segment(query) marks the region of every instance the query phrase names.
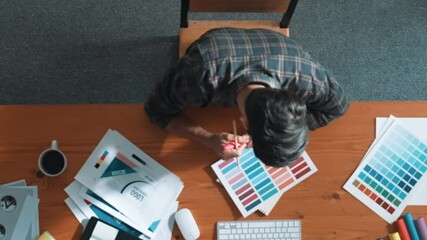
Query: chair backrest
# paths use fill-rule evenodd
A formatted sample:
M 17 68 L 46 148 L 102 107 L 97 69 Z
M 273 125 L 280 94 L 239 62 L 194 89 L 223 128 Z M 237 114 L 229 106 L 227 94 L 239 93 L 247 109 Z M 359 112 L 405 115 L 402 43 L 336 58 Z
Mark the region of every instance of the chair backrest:
M 287 8 L 289 4 L 290 0 L 190 0 L 189 11 L 192 12 L 286 12 Z
M 297 4 L 298 0 L 181 0 L 181 28 L 185 28 L 188 27 L 188 12 L 257 12 L 280 12 L 284 13 L 282 20 L 280 23 L 280 28 L 287 28 L 292 17 L 294 11 Z

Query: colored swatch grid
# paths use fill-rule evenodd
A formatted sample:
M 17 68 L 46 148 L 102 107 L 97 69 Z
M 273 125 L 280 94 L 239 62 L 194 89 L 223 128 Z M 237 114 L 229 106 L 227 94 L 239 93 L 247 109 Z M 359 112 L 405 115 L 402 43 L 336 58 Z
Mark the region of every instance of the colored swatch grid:
M 416 191 L 414 189 L 421 180 L 427 170 L 427 145 L 421 140 L 408 131 L 396 120 L 389 128 L 366 156 L 365 159 L 346 184 L 344 188 L 354 195 L 360 200 L 383 218 L 390 223 L 394 221 L 399 217 L 406 206 L 410 195 Z
M 287 167 L 280 168 L 270 167 L 264 164 L 258 159 L 255 156 L 252 149 L 245 149 L 239 160 L 239 165 L 234 158 L 226 161 L 220 160 L 211 166 L 244 217 L 245 217 L 257 210 L 261 204 L 276 194 L 282 193 L 294 186 L 317 171 L 317 169 L 309 157 L 305 152 L 298 160 Z

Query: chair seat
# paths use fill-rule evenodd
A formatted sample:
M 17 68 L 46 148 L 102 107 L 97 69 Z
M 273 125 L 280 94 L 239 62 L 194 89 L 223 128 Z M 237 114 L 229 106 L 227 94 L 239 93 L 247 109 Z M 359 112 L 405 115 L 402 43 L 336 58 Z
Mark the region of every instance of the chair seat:
M 289 28 L 280 28 L 280 21 L 264 21 L 266 20 L 258 21 L 208 21 L 204 20 L 198 21 L 193 21 L 189 20 L 188 23 L 188 28 L 180 28 L 179 37 L 179 56 L 182 57 L 185 53 L 186 49 L 196 40 L 203 34 L 209 30 L 215 28 L 228 27 L 243 28 L 250 29 L 259 28 L 270 29 L 281 33 L 289 37 Z

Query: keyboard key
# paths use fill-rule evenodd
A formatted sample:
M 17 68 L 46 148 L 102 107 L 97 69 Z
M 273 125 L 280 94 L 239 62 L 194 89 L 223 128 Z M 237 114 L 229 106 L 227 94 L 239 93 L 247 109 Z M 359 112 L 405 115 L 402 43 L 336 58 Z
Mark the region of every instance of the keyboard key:
M 291 233 L 291 237 L 299 237 L 299 233 Z
M 261 221 L 257 222 L 249 222 L 249 227 L 252 228 L 266 228 L 275 227 L 275 222 L 265 221 Z

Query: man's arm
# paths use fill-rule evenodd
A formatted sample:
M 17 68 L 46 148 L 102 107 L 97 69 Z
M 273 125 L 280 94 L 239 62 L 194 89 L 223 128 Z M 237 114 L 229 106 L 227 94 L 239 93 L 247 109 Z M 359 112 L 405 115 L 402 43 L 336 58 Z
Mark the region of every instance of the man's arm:
M 176 135 L 190 140 L 201 144 L 206 147 L 210 147 L 209 140 L 212 138 L 213 134 L 192 121 L 185 113 L 180 113 L 180 114 L 171 119 L 169 123 L 165 128 L 168 131 Z
M 229 144 L 230 142 L 234 141 L 234 135 L 229 133 L 221 132 L 223 133 L 213 133 L 208 131 L 199 125 L 195 123 L 184 113 L 180 113 L 180 114 L 171 119 L 169 123 L 165 128 L 165 129 L 174 134 L 200 144 L 214 151 L 220 158 L 225 159 L 230 159 L 239 156 L 242 152 L 246 145 L 250 140 L 247 136 L 238 136 L 238 140 L 241 145 L 238 149 L 225 149 L 225 145 Z
M 322 127 L 328 124 L 337 118 L 343 115 L 347 110 L 349 106 L 349 102 L 347 97 L 344 92 L 342 87 L 329 72 L 323 70 L 322 74 L 318 74 L 317 77 L 319 77 L 323 83 L 322 87 L 317 90 L 315 89 L 313 92 L 312 101 L 307 102 L 307 112 L 308 126 L 310 130 L 314 130 L 318 128 Z
M 209 91 L 214 87 L 209 86 L 209 71 L 202 66 L 200 59 L 197 54 L 189 54 L 180 60 L 178 67 L 169 71 L 165 77 L 156 87 L 146 102 L 145 107 L 145 111 L 152 122 L 174 134 L 193 141 L 213 150 L 217 155 L 223 159 L 228 159 L 240 155 L 246 145 L 242 146 L 238 149 L 224 149 L 224 146 L 234 139 L 234 135 L 227 133 L 212 133 L 206 130 L 186 116 L 182 109 L 189 106 L 196 107 L 204 107 L 210 103 L 210 98 L 213 94 Z M 242 144 L 249 142 L 248 137 L 239 137 L 239 142 Z

